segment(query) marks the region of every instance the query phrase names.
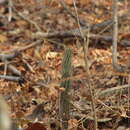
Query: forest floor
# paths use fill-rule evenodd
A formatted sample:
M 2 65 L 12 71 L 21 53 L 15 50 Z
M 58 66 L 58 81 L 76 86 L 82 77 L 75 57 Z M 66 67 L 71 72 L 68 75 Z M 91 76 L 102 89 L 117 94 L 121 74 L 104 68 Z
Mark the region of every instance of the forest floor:
M 82 45 L 84 41 L 79 31 L 75 33 L 73 30 L 80 28 L 86 31 L 85 36 L 89 32 L 90 34 L 88 52 L 88 60 L 90 75 L 90 82 L 91 86 L 94 91 L 94 101 L 96 112 L 98 127 L 101 130 L 124 130 L 130 128 L 130 95 L 129 90 L 130 76 L 129 72 L 123 73 L 114 72 L 112 65 L 112 1 L 110 0 L 105 1 L 103 0 L 78 0 L 73 3 L 73 0 L 65 0 L 66 4 L 64 5 L 57 0 L 52 1 L 46 0 L 14 0 L 11 7 L 7 2 L 0 4 L 0 86 L 0 94 L 4 96 L 10 108 L 10 116 L 14 121 L 17 126 L 29 130 L 60 129 L 60 122 L 58 113 L 59 111 L 59 94 L 62 90 L 60 90 L 62 61 L 65 47 L 71 48 L 73 53 L 72 60 L 72 74 L 71 81 L 72 79 L 71 100 L 71 117 L 68 122 L 69 126 L 68 130 L 85 130 L 83 129 L 94 130 L 94 120 L 89 89 L 85 87 L 87 76 L 85 70 L 85 66 L 84 55 Z M 129 11 L 130 1 L 125 0 L 118 2 L 119 27 L 118 42 L 118 63 L 124 66 L 128 65 L 130 53 L 130 20 Z M 89 23 L 90 30 L 86 29 Z M 12 11 L 8 12 L 10 8 Z

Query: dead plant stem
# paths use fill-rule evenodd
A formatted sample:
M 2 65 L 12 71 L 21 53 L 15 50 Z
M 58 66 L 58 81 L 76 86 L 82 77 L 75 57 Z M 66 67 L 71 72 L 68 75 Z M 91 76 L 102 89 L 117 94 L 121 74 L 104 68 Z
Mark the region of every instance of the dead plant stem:
M 97 130 L 98 126 L 97 121 L 96 111 L 95 106 L 95 95 L 94 97 L 95 93 L 94 95 L 93 90 L 90 80 L 90 75 L 88 61 L 87 55 L 88 53 L 89 38 L 88 36 L 87 41 L 85 40 L 84 39 L 83 48 L 84 55 L 85 67 L 87 77 L 87 81 L 88 85 L 86 83 L 85 85 L 86 89 L 88 87 L 90 92 L 91 98 L 92 109 L 94 114 L 94 130 Z
M 75 0 L 73 0 L 74 8 L 76 13 L 77 19 L 79 30 L 84 41 L 82 45 L 83 46 L 84 58 L 85 63 L 85 67 L 87 78 L 87 84 L 84 85 L 86 86 L 84 87 L 89 88 L 90 93 L 91 97 L 92 110 L 94 114 L 93 117 L 94 115 L 94 130 L 97 130 L 98 126 L 97 121 L 96 111 L 95 106 L 95 99 L 92 86 L 90 80 L 90 74 L 89 70 L 88 57 L 87 59 L 88 55 L 89 38 L 90 28 L 89 24 L 88 27 L 87 39 L 86 41 L 86 37 L 87 36 L 83 35 L 79 20 L 79 18 L 76 5 Z

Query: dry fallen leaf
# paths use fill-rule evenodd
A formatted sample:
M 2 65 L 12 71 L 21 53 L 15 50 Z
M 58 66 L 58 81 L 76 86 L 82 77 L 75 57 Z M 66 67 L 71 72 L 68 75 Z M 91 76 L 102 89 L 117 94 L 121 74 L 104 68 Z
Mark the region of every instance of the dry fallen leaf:
M 7 37 L 4 35 L 0 34 L 0 43 L 6 42 L 7 41 Z
M 28 23 L 26 21 L 22 20 L 18 20 L 16 23 L 17 26 L 19 27 L 23 27 L 27 26 Z
M 77 130 L 78 122 L 76 119 L 70 119 L 68 122 L 68 130 Z
M 42 124 L 37 122 L 35 123 L 30 123 L 28 124 L 28 128 L 24 129 L 27 130 L 47 130 L 44 125 L 45 124 Z
M 49 59 L 53 59 L 57 57 L 58 53 L 56 52 L 48 52 L 46 55 L 46 59 L 48 60 Z
M 82 5 L 86 5 L 91 1 L 89 0 L 80 0 L 80 4 Z
M 65 0 L 65 3 L 69 5 L 72 5 L 73 4 L 73 0 Z

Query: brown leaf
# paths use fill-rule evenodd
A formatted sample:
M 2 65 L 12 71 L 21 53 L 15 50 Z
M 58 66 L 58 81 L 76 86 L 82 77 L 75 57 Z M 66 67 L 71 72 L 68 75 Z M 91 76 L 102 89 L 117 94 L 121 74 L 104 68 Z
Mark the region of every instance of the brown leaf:
M 7 41 L 7 37 L 4 35 L 0 34 L 0 43 Z
M 27 26 L 27 22 L 23 20 L 18 20 L 16 23 L 17 26 L 19 27 L 23 27 Z
M 69 124 L 68 129 L 71 130 L 77 130 L 78 122 L 76 119 L 70 119 L 68 122 L 68 126 Z
M 80 4 L 82 5 L 86 5 L 91 1 L 89 0 L 80 0 Z
M 73 0 L 65 0 L 66 4 L 71 5 L 73 4 Z
M 28 128 L 24 129 L 27 130 L 47 130 L 43 124 L 37 122 L 35 123 L 30 123 L 28 124 Z

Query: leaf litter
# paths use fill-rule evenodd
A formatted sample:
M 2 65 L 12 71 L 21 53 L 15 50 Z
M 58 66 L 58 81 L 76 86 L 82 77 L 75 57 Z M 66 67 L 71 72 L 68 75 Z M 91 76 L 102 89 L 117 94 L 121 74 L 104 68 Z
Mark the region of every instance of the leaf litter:
M 70 130 L 81 129 L 93 129 L 93 113 L 91 109 L 91 100 L 89 92 L 84 86 L 87 76 L 84 69 L 85 65 L 84 62 L 83 51 L 80 44 L 82 44 L 82 40 L 79 40 L 79 45 L 77 44 L 78 38 L 71 40 L 66 40 L 63 38 L 52 38 L 57 44 L 53 43 L 43 37 L 42 43 L 34 47 L 22 51 L 20 56 L 11 59 L 8 64 L 12 65 L 21 72 L 25 80 L 23 83 L 16 82 L 0 79 L 0 91 L 7 101 L 10 107 L 10 115 L 20 129 L 20 127 L 30 130 L 51 129 L 60 128 L 59 124 L 58 115 L 59 103 L 58 105 L 59 93 L 65 89 L 59 88 L 61 81 L 61 63 L 63 56 L 64 46 L 70 47 L 73 51 L 72 67 L 73 75 L 70 79 L 72 80 L 71 101 L 71 118 L 68 122 Z M 113 71 L 111 57 L 111 44 L 107 40 L 102 43 L 102 39 L 98 39 L 94 40 L 90 40 L 89 55 L 89 67 L 91 74 L 91 81 L 94 88 L 96 101 L 95 103 L 96 107 L 99 129 L 118 129 L 130 126 L 124 120 L 129 120 L 129 94 L 128 96 L 129 85 L 128 81 L 129 77 L 129 72 L 126 74 L 120 74 Z M 56 0 L 49 2 L 47 0 L 36 2 L 35 0 L 19 1 L 14 0 L 13 5 L 17 9 L 12 13 L 13 19 L 10 23 L 6 21 L 9 15 L 6 11 L 7 5 L 1 4 L 0 17 L 2 16 L 0 23 L 0 54 L 4 54 L 9 52 L 12 50 L 16 50 L 36 42 L 38 39 L 32 37 L 32 34 L 40 30 L 49 34 L 50 32 L 75 29 L 77 25 L 73 19 Z M 99 23 L 105 20 L 110 19 L 111 15 L 111 8 L 112 4 L 110 0 L 109 1 L 97 0 L 97 2 L 86 0 L 77 0 L 77 5 L 80 17 L 93 24 Z M 121 64 L 126 64 L 127 58 L 129 51 L 128 47 L 125 47 L 119 44 L 119 55 L 118 57 Z M 122 32 L 128 30 L 129 28 L 128 22 L 121 25 L 122 30 L 121 30 L 119 43 L 125 39 L 125 40 L 129 39 L 129 33 Z M 65 0 L 70 9 L 74 12 L 73 1 L 69 0 Z M 0 62 L 0 74 L 3 75 L 5 64 L 4 62 Z M 121 86 L 119 83 L 121 75 L 123 77 L 124 81 Z M 119 2 L 119 9 L 122 10 L 124 3 Z M 15 75 L 8 68 L 6 74 Z M 111 35 L 110 30 L 106 30 L 105 35 Z M 103 28 L 93 32 L 99 33 Z M 125 8 L 124 12 L 118 13 L 123 15 L 127 9 Z M 127 0 L 125 7 L 130 4 Z M 22 15 L 18 14 L 20 11 Z M 33 123 L 35 119 L 36 123 Z

